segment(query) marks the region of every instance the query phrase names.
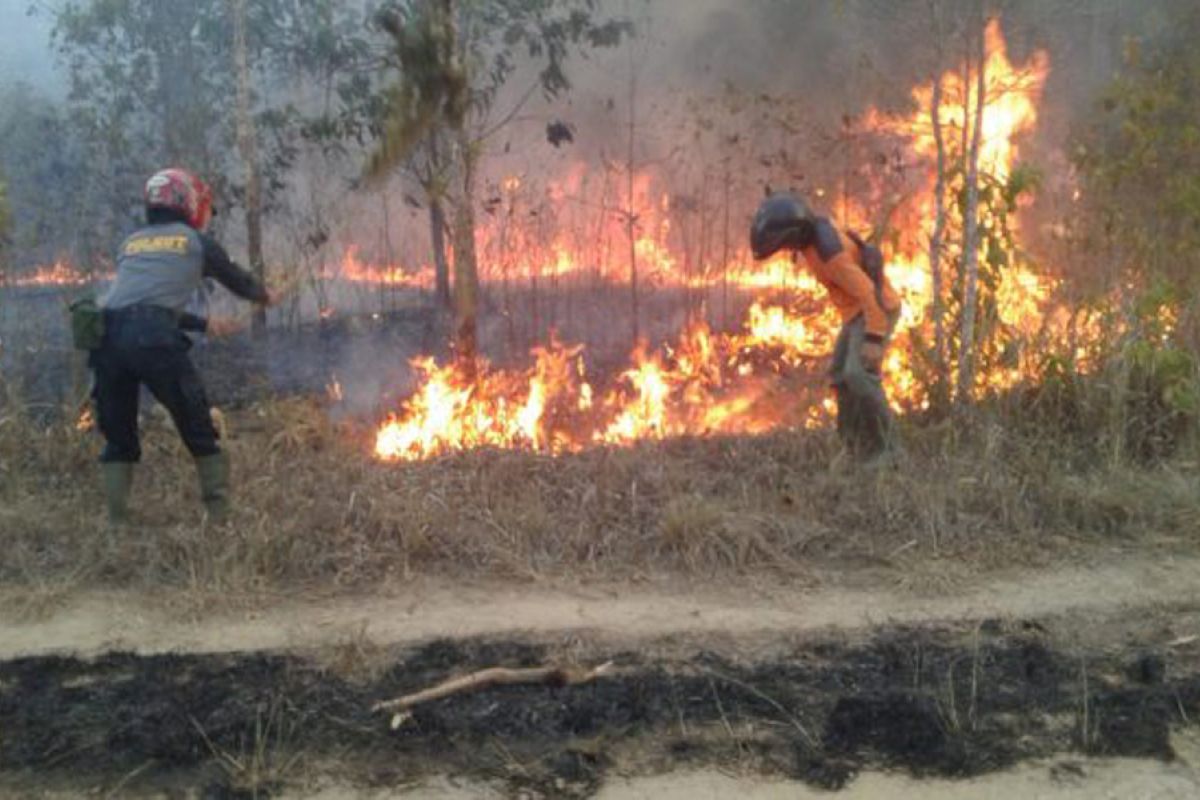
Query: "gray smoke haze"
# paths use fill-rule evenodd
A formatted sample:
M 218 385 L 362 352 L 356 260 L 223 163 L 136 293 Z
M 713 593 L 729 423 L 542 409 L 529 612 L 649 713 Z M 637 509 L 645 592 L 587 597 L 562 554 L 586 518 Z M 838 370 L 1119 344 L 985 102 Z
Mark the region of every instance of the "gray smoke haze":
M 929 19 L 929 0 L 605 0 L 607 12 L 632 15 L 641 35 L 628 45 L 573 60 L 568 67 L 575 89 L 554 101 L 535 100 L 489 145 L 480 200 L 494 193 L 486 184 L 510 175 L 529 175 L 531 188 L 585 163 L 592 178 L 571 203 L 550 203 L 534 189 L 521 197 L 519 211 L 553 233 L 554 225 L 581 237 L 593 236 L 606 207 L 620 207 L 620 194 L 598 197 L 609 164 L 622 165 L 627 147 L 631 76 L 636 78 L 636 163 L 661 168 L 682 148 L 688 172 L 668 174 L 669 190 L 680 195 L 705 191 L 700 169 L 722 155 L 717 147 L 706 153 L 688 152 L 696 111 L 731 86 L 744 95 L 767 93 L 799 100 L 811 125 L 836 134 L 844 115 L 857 115 L 869 106 L 898 110 L 907 104 L 912 86 L 929 81 L 937 45 Z M 1024 63 L 1035 49 L 1049 50 L 1052 68 L 1035 140 L 1021 152 L 1055 173 L 1066 174 L 1063 150 L 1074 125 L 1091 115 L 1097 95 L 1120 65 L 1126 39 L 1159 31 L 1168 11 L 1196 0 L 998 0 L 1013 62 Z M 361 247 L 363 259 L 416 266 L 429 263 L 426 212 L 405 199 L 420 194 L 399 179 L 382 192 L 352 189 L 349 181 L 362 167 L 359 153 L 338 164 L 309 159 L 288 183 L 290 209 L 268 220 L 268 260 L 298 268 L 305 259 L 337 261 L 349 246 Z M 348 409 L 361 413 L 388 395 L 400 395 L 412 387 L 406 359 L 446 338 L 434 328 L 406 329 L 395 337 L 375 332 L 369 317 L 346 341 L 323 342 L 300 355 L 281 355 L 271 363 L 282 385 L 317 362 L 344 385 Z M 485 298 L 484 339 L 499 357 L 525 352 L 552 325 L 569 341 L 589 341 L 592 352 L 626 353 L 626 323 L 606 316 L 624 297 L 606 305 L 596 293 L 552 294 L 515 297 L 510 315 L 507 300 L 494 293 Z M 16 82 L 30 83 L 57 101 L 65 83 L 49 41 L 51 0 L 0 0 L 0 90 Z M 738 241 L 764 183 L 782 177 L 752 152 L 734 169 L 740 184 L 731 202 Z M 646 328 L 652 338 L 662 338 L 680 326 L 676 300 L 662 295 L 648 300 Z M 820 155 L 801 137 L 779 132 L 770 142 L 774 150 L 786 149 L 809 171 L 821 170 Z M 329 244 L 321 253 L 298 257 L 315 209 L 328 228 Z M 394 300 L 369 290 L 335 304 L 348 310 L 392 312 Z M 546 124 L 560 118 L 576 128 L 575 144 L 557 150 L 546 143 Z M 243 227 L 236 212 L 222 227 L 221 236 L 237 257 L 244 253 Z M 500 117 L 527 90 L 533 75 L 526 74 L 497 102 Z M 954 35 L 944 40 L 947 63 L 960 62 L 964 40 Z M 975 4 L 942 0 L 952 18 Z M 316 310 L 310 298 L 298 315 L 311 319 Z M 44 11 L 31 18 L 26 12 L 33 1 Z M 753 129 L 754 119 L 732 121 Z M 496 258 L 484 243 L 482 258 Z M 496 220 L 480 214 L 481 225 Z
M 62 85 L 62 81 L 55 68 L 55 61 L 49 45 L 49 39 L 51 24 L 46 14 L 29 15 L 30 0 L 0 0 L 0 83 L 8 84 L 20 81 L 58 92 Z
M 764 92 L 797 100 L 809 124 L 827 137 L 838 133 L 843 117 L 857 115 L 870 105 L 893 110 L 907 105 L 912 86 L 929 81 L 936 49 L 928 0 L 606 0 L 600 6 L 610 14 L 631 16 L 640 31 L 633 43 L 573 60 L 568 69 L 576 88 L 552 102 L 535 101 L 490 144 L 485 173 L 492 182 L 512 174 L 551 177 L 583 160 L 596 173 L 599 163 L 623 163 L 627 150 L 631 77 L 637 80 L 635 160 L 641 165 L 659 164 L 689 144 L 698 106 L 703 107 L 731 86 L 745 97 Z M 1037 135 L 1027 152 L 1040 158 L 1056 158 L 1077 119 L 1086 118 L 1100 88 L 1113 76 L 1126 38 L 1156 32 L 1169 10 L 1190 0 L 996 0 L 1014 62 L 1023 63 L 1034 49 L 1048 49 L 1052 65 Z M 423 213 L 399 200 L 407 187 L 393 187 L 391 208 L 377 195 L 346 189 L 361 164 L 357 153 L 334 174 L 323 174 L 321 165 L 307 165 L 291 177 L 289 195 L 324 204 L 335 244 L 361 244 L 367 257 L 378 259 L 385 250 L 408 263 L 423 249 Z M 0 90 L 15 82 L 29 82 L 58 99 L 65 81 L 50 47 L 51 10 L 59 0 L 0 0 Z M 793 159 L 819 170 L 819 154 L 798 136 L 780 133 L 770 143 L 775 150 L 791 150 Z M 575 145 L 554 150 L 545 143 L 546 124 L 561 118 L 576 128 Z M 760 184 L 781 179 L 752 154 L 738 170 L 746 181 Z M 532 75 L 513 81 L 497 106 L 499 116 L 526 91 Z M 942 0 L 950 29 L 973 3 Z M 953 34 L 944 39 L 947 63 L 959 62 L 965 42 Z M 404 228 L 385 242 L 379 231 L 390 225 Z M 231 246 L 239 246 L 237 225 L 230 225 Z M 734 120 L 753 132 L 756 119 Z M 692 161 L 723 157 L 716 149 Z M 687 191 L 685 176 L 675 176 L 679 191 Z M 27 14 L 31 3 L 41 10 L 36 16 Z M 317 199 L 322 187 L 335 187 Z

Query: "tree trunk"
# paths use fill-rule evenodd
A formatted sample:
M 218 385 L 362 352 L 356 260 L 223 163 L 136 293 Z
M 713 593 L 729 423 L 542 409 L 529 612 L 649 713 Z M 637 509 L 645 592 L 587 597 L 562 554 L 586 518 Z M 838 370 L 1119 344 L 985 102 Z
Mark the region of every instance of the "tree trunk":
M 474 206 L 476 172 L 478 153 L 469 131 L 466 116 L 468 106 L 464 96 L 450 96 L 445 99 L 448 126 L 453 135 L 454 162 L 457 166 L 459 182 L 457 196 L 453 198 L 452 238 L 454 251 L 453 297 L 455 313 L 455 348 L 457 357 L 465 363 L 469 372 L 473 371 L 478 355 L 478 337 L 477 312 L 479 291 L 475 231 Z M 442 49 L 447 75 L 464 75 L 463 86 L 470 84 L 465 78 L 465 61 L 459 27 L 457 0 L 437 0 L 435 7 L 441 16 L 438 25 L 444 33 Z
M 631 53 L 630 60 L 629 110 L 627 162 L 627 202 L 626 217 L 629 254 L 632 346 L 636 347 L 640 338 L 639 309 L 638 268 L 636 246 L 636 218 L 634 206 L 635 166 L 636 96 L 637 80 Z
M 382 236 L 385 261 L 385 272 L 397 265 L 391 239 L 391 221 L 389 195 L 388 191 L 382 191 L 380 195 L 383 217 Z M 386 279 L 379 282 L 379 293 L 380 313 L 386 313 L 395 308 L 389 308 L 388 300 L 394 298 L 394 289 Z M 390 304 L 394 307 L 394 301 Z
M 429 216 L 435 273 L 435 296 L 437 304 L 442 308 L 450 309 L 451 305 L 451 294 L 450 273 L 445 241 L 446 217 L 442 202 L 438 196 L 431 194 L 429 198 Z
M 445 177 L 446 166 L 443 160 L 440 133 L 435 130 L 430 134 L 427 144 L 428 150 L 427 171 L 419 177 L 429 205 L 431 241 L 435 271 L 435 299 L 438 306 L 444 309 L 452 308 L 451 286 L 449 261 L 446 248 Z
M 173 84 L 174 74 L 173 65 L 177 57 L 180 43 L 172 34 L 174 30 L 171 7 L 166 3 L 153 3 L 149 9 L 154 40 L 151 45 L 154 55 L 155 79 L 154 92 L 159 115 L 161 143 L 160 158 L 169 163 L 181 163 L 186 160 L 179 123 L 183 118 L 182 110 L 178 108 L 181 91 Z
M 963 306 L 958 371 L 957 401 L 961 405 L 970 404 L 974 381 L 975 353 L 975 329 L 979 263 L 979 161 L 984 113 L 986 104 L 986 24 L 981 5 L 979 39 L 979 59 L 977 81 L 975 116 L 968 159 L 967 192 L 964 213 L 964 230 L 963 253 L 964 277 Z
M 246 0 L 230 0 L 234 26 L 234 46 L 233 50 L 237 80 L 237 140 L 246 180 L 245 197 L 248 254 L 250 270 L 265 285 L 265 265 L 263 255 L 262 228 L 262 200 L 260 176 L 258 167 L 255 123 L 251 112 L 250 81 L 246 39 Z M 262 335 L 266 328 L 266 314 L 264 306 L 257 306 L 254 311 L 252 327 L 256 335 Z
M 723 216 L 723 222 L 721 268 L 722 272 L 721 295 L 721 327 L 722 331 L 728 331 L 729 307 L 730 228 L 731 178 L 728 161 L 726 161 L 724 179 Z
M 949 382 L 947 366 L 944 315 L 944 290 L 941 258 L 946 222 L 946 151 L 943 126 L 940 116 L 942 105 L 943 83 L 942 71 L 943 63 L 941 43 L 942 29 L 937 0 L 933 0 L 931 7 L 934 16 L 935 38 L 938 42 L 938 56 L 934 68 L 935 72 L 931 105 L 931 122 L 937 151 L 935 199 L 935 218 L 929 253 L 933 299 L 931 312 L 934 326 L 934 368 L 935 372 L 933 405 L 937 408 L 945 407 Z
M 453 294 L 455 313 L 455 346 L 459 357 L 472 364 L 477 356 L 477 330 L 478 276 L 476 258 L 474 208 L 476 154 L 468 132 L 464 127 L 457 130 L 458 164 L 460 171 L 460 194 L 455 201 L 453 226 L 454 270 Z

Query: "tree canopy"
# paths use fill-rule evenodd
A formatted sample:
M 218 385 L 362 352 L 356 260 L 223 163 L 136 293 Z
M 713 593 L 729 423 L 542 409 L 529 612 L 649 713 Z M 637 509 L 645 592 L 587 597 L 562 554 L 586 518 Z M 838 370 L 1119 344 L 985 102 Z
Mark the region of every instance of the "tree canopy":
M 1126 255 L 1126 266 L 1144 275 L 1162 279 L 1194 295 L 1200 287 L 1200 55 L 1193 42 L 1200 33 L 1200 9 L 1192 8 L 1180 14 L 1170 32 L 1148 47 L 1133 39 L 1126 46 L 1124 70 L 1101 99 L 1101 114 L 1087 132 L 1076 153 L 1076 160 L 1099 223 L 1093 247 L 1116 248 Z
M 572 87 L 564 62 L 577 49 L 615 46 L 633 29 L 627 20 L 601 17 L 595 0 L 409 0 L 388 4 L 376 17 L 393 39 L 393 63 L 400 76 L 386 91 L 380 142 L 369 168 L 371 175 L 381 175 L 405 160 L 435 127 L 459 128 L 469 114 L 483 119 L 490 112 L 502 88 L 512 79 L 522 59 L 537 66 L 536 80 L 530 88 L 552 99 Z
M 110 205 L 118 209 L 108 227 L 119 227 L 122 218 L 137 214 L 140 183 L 148 173 L 166 164 L 181 164 L 206 174 L 225 206 L 241 202 L 244 189 L 235 179 L 235 115 L 233 109 L 237 78 L 232 50 L 233 26 L 227 0 L 70 0 L 54 10 L 53 40 L 67 69 L 71 125 L 87 150 L 87 164 L 111 190 Z M 262 0 L 247 5 L 246 45 L 253 70 L 253 106 L 266 196 L 278 195 L 297 157 L 308 124 L 336 100 L 336 87 L 366 48 L 365 9 L 358 4 L 323 0 Z

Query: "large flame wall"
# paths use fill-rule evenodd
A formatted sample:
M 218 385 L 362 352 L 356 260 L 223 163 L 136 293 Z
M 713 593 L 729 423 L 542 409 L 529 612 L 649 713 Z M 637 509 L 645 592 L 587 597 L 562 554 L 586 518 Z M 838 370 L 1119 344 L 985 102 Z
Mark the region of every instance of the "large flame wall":
M 441 367 L 426 358 L 414 363 L 422 382 L 412 398 L 380 427 L 375 451 L 383 459 L 418 459 L 481 446 L 528 448 L 552 452 L 682 435 L 753 434 L 780 428 L 827 425 L 831 409 L 820 374 L 822 360 L 830 351 L 842 323 L 812 276 L 787 256 L 754 264 L 741 248 L 728 263 L 693 263 L 671 245 L 670 193 L 655 189 L 661 180 L 648 172 L 635 178 L 633 196 L 637 219 L 633 256 L 639 270 L 677 287 L 705 289 L 720 285 L 765 295 L 751 306 L 739 332 L 718 333 L 699 316 L 671 344 L 652 351 L 643 344 L 633 348 L 629 365 L 602 394 L 588 381 L 583 348 L 555 343 L 533 350 L 533 366 L 524 371 L 494 370 L 484 363 L 470 370 L 455 362 Z M 935 209 L 935 142 L 931 113 L 933 90 L 931 84 L 913 90 L 914 112 L 901 117 L 870 110 L 860 124 L 865 131 L 900 140 L 913 161 L 924 165 L 920 178 L 894 214 L 887 243 L 888 275 L 904 298 L 904 312 L 885 363 L 887 389 L 898 410 L 920 408 L 927 403 L 911 350 L 913 334 L 929 335 L 929 313 L 933 298 L 928 254 Z M 1050 60 L 1040 51 L 1024 65 L 1012 65 L 997 21 L 987 27 L 986 98 L 979 167 L 1002 181 L 1018 161 L 1018 137 L 1033 130 Z M 586 276 L 619 283 L 630 278 L 629 257 L 588 251 L 566 237 L 548 244 L 502 224 L 491 224 L 481 234 L 484 279 L 495 282 L 542 276 Z M 1053 303 L 1056 283 L 1024 267 L 1007 268 L 996 292 L 1000 321 L 1030 338 L 1065 320 Z M 978 64 L 969 69 L 949 69 L 942 79 L 941 120 L 949 156 L 963 153 L 955 144 L 970 141 Z M 1019 360 L 982 377 L 980 389 L 1002 389 L 1018 383 L 1030 368 Z M 870 229 L 873 209 L 847 199 L 839 205 L 841 222 L 851 228 Z M 598 183 L 579 165 L 552 187 L 564 197 Z M 370 280 L 385 277 L 350 259 L 340 272 Z M 615 230 L 598 232 L 597 240 L 621 243 L 627 220 L 612 219 Z M 421 284 L 431 279 L 426 271 L 404 278 Z M 506 193 L 520 190 L 516 179 L 503 185 Z M 780 286 L 787 286 L 787 299 L 778 299 Z

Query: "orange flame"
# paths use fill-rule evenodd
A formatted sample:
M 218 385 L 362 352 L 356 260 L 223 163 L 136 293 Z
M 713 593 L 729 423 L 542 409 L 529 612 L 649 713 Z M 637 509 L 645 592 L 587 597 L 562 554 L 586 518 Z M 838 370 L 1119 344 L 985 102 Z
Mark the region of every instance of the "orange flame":
M 75 268 L 65 261 L 58 261 L 51 265 L 39 267 L 31 271 L 9 275 L 3 285 L 18 288 L 59 287 L 75 287 L 84 286 L 94 282 L 95 278 Z
M 702 322 L 690 324 L 674 345 L 653 353 L 643 344 L 631 354 L 631 363 L 601 399 L 595 402 L 579 346 L 568 348 L 557 342 L 534 351 L 534 366 L 525 373 L 496 371 L 481 362 L 473 372 L 456 363 L 439 368 L 430 358 L 413 362 L 422 383 L 400 412 L 379 429 L 375 452 L 383 459 L 419 459 L 482 446 L 528 448 L 556 454 L 589 446 L 689 435 L 758 433 L 784 427 L 822 427 L 832 419 L 833 401 L 816 390 L 824 383 L 820 370 L 842 324 L 815 278 L 785 255 L 757 264 L 740 252 L 729 264 L 688 269 L 670 242 L 670 196 L 656 191 L 650 174 L 639 174 L 633 186 L 636 237 L 633 250 L 643 273 L 672 286 L 710 288 L 724 282 L 742 291 L 789 290 L 793 301 L 785 305 L 754 302 L 740 333 L 717 334 Z M 898 409 L 922 407 L 927 401 L 914 368 L 910 340 L 916 334 L 931 339 L 929 316 L 933 298 L 928 252 L 935 199 L 935 176 L 931 165 L 920 186 L 900 208 L 888 259 L 888 275 L 905 303 L 885 365 L 888 391 Z M 981 142 L 981 168 L 1000 180 L 1011 174 L 1018 155 L 1017 137 L 1037 126 L 1037 107 L 1050 68 L 1047 55 L 1039 52 L 1019 68 L 1012 64 L 997 20 L 987 27 L 986 101 Z M 542 248 L 530 233 L 491 225 L 481 233 L 484 281 L 536 275 L 590 275 L 611 281 L 627 280 L 627 263 L 590 254 L 562 238 Z M 1026 338 L 1045 334 L 1048 327 L 1066 326 L 1068 316 L 1052 305 L 1057 282 L 1016 265 L 1005 270 L 997 295 L 1000 321 Z M 932 85 L 914 89 L 915 112 L 895 117 L 871 110 L 864 117 L 863 128 L 902 140 L 918 160 L 929 165 L 936 150 L 931 119 Z M 969 139 L 978 66 L 966 72 L 952 69 L 943 76 L 941 118 L 951 153 Z M 580 194 L 592 179 L 579 164 L 550 188 L 556 202 Z M 1004 389 L 1023 379 L 1031 365 L 1017 362 L 983 376 L 983 389 Z M 630 217 L 615 214 L 602 238 L 624 242 Z M 843 223 L 862 229 L 871 216 L 847 200 Z M 502 203 L 517 203 L 524 188 L 519 178 L 504 180 Z M 350 252 L 343 274 L 361 274 Z
M 555 341 L 545 348 L 534 349 L 535 365 L 524 374 L 495 371 L 482 361 L 473 371 L 460 361 L 440 368 L 431 358 L 418 358 L 412 363 L 423 383 L 401 414 L 391 418 L 379 429 L 375 453 L 385 459 L 414 459 L 485 446 L 519 446 L 555 452 L 579 448 L 568 427 L 556 427 L 552 421 L 561 416 L 570 417 L 590 407 L 591 389 L 581 378 L 583 370 L 578 360 L 582 347 L 567 348 Z

